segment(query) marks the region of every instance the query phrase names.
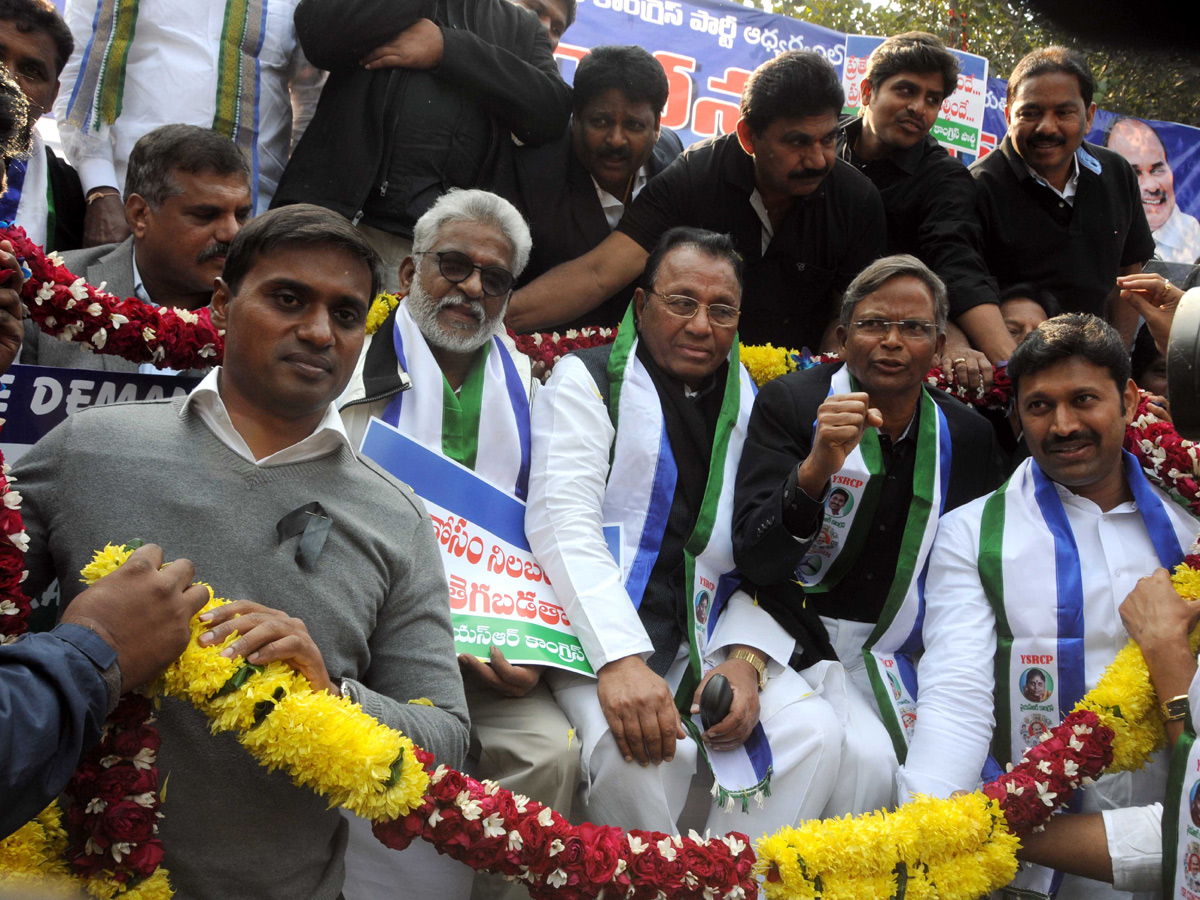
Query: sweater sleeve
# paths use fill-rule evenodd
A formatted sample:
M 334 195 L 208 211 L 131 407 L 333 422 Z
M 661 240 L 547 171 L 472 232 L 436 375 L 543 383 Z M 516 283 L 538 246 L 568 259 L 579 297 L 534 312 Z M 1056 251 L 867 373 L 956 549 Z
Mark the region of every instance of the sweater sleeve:
M 460 770 L 464 762 L 468 743 L 468 718 L 464 690 L 454 645 L 447 586 L 431 523 L 420 501 L 411 496 L 414 512 L 403 520 L 408 530 L 395 535 L 394 547 L 398 548 L 390 589 L 369 640 L 370 665 L 360 679 L 348 679 L 352 696 L 369 714 L 411 738 L 417 745 L 434 754 L 438 762 Z
M 403 30 L 422 18 L 433 20 L 437 9 L 437 0 L 302 0 L 293 15 L 297 36 L 307 59 L 321 69 L 332 70 L 357 66 L 360 60 L 377 47 L 391 40 Z

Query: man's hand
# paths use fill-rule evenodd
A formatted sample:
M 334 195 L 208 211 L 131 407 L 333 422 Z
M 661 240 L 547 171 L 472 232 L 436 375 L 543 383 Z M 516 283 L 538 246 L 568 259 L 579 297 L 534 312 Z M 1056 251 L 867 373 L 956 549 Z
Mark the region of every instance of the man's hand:
M 1147 655 L 1173 645 L 1187 646 L 1187 637 L 1200 618 L 1200 603 L 1186 601 L 1177 593 L 1166 570 L 1159 567 L 1149 576 L 1141 578 L 1120 607 L 1119 612 L 1125 628 Z
M 962 330 L 952 323 L 947 323 L 945 343 L 939 364 L 947 379 L 975 390 L 982 385 L 985 391 L 991 388 L 994 376 L 993 366 L 984 353 L 972 347 Z
M 1169 423 L 1173 423 L 1168 399 L 1160 395 L 1149 395 L 1147 407 L 1149 412 L 1165 422 Z
M 222 656 L 243 658 L 251 664 L 262 665 L 275 660 L 285 661 L 307 678 L 314 689 L 337 693 L 338 689 L 329 677 L 321 654 L 302 621 L 281 611 L 245 600 L 224 605 L 201 617 L 211 628 L 198 639 L 201 645 L 221 644 L 230 634 L 239 633 L 240 637 L 221 652 Z
M 147 543 L 136 550 L 120 568 L 99 580 L 81 593 L 69 604 L 62 617 L 62 623 L 79 625 L 93 630 L 116 651 L 122 675 L 122 690 L 129 690 L 153 679 L 183 652 L 190 638 L 189 621 L 208 601 L 208 592 L 203 586 L 192 584 L 195 569 L 190 561 L 180 558 L 163 568 L 161 547 Z
M 418 70 L 426 70 L 436 68 L 443 59 L 444 43 L 440 26 L 428 19 L 419 19 L 387 42 L 376 48 L 359 62 L 367 69 L 404 68 Z
M 699 712 L 700 697 L 709 680 L 716 674 L 724 675 L 729 681 L 733 694 L 733 700 L 728 716 L 701 735 L 713 750 L 724 751 L 736 749 L 744 743 L 759 720 L 760 712 L 757 671 L 747 660 L 731 659 L 712 669 L 705 677 L 694 694 L 691 710 L 693 714 Z
M 8 241 L 0 241 L 0 374 L 6 372 L 15 359 L 20 349 L 23 336 L 22 318 L 24 311 L 20 293 L 24 280 L 19 264 Z
M 1172 284 L 1163 276 L 1155 273 L 1141 272 L 1118 277 L 1116 281 L 1121 300 L 1128 304 L 1145 320 L 1160 353 L 1165 355 L 1171 327 L 1177 306 L 1185 292 Z
M 513 665 L 506 660 L 501 649 L 492 645 L 489 652 L 490 664 L 483 662 L 469 654 L 461 654 L 458 658 L 463 673 L 469 673 L 504 697 L 516 698 L 523 697 L 536 686 L 540 679 L 540 672 L 538 667 Z
M 685 736 L 671 692 L 666 682 L 635 655 L 607 663 L 598 673 L 598 697 L 613 736 L 624 759 L 628 762 L 635 760 L 644 766 L 673 760 L 676 740 Z
M 847 457 L 858 445 L 866 427 L 882 427 L 883 421 L 880 412 L 869 406 L 869 396 L 864 391 L 829 396 L 818 408 L 815 433 L 811 452 L 799 467 L 798 485 L 809 497 L 816 498 L 822 493 L 829 478 L 841 470 Z
M 131 233 L 125 214 L 125 206 L 117 189 L 113 188 L 99 188 L 95 190 L 113 190 L 113 194 L 95 199 L 86 208 L 82 241 L 85 248 L 124 241 Z

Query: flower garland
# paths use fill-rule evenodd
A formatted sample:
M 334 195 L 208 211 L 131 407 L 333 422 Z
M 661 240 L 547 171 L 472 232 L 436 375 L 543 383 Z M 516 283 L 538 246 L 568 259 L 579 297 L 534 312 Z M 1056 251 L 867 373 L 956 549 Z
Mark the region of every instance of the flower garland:
M 1200 461 L 1195 443 L 1180 436 L 1171 423 L 1162 420 L 1150 411 L 1151 395 L 1141 390 L 1134 421 L 1126 430 L 1125 448 L 1133 453 L 1148 476 L 1188 507 L 1196 515 L 1200 516 Z
M 30 601 L 21 586 L 28 574 L 24 567 L 24 555 L 29 543 L 29 538 L 24 528 L 20 511 L 22 495 L 11 487 L 15 480 L 10 477 L 10 468 L 0 455 L 0 645 L 14 641 L 26 631 L 28 618 L 31 611 Z M 0 427 L 5 422 L 0 418 Z
M 432 774 L 429 792 L 422 806 L 402 819 L 374 825 L 375 836 L 389 847 L 401 851 L 419 836 L 446 854 L 478 871 L 497 873 L 525 886 L 533 900 L 592 900 L 603 895 L 634 900 L 742 900 L 758 896 L 754 874 L 755 854 L 746 835 L 735 833 L 707 840 L 694 833 L 686 837 L 589 824 L 573 826 L 556 811 L 521 795 L 514 795 L 490 780 L 481 782 L 440 765 Z M 433 758 L 418 751 L 428 767 Z
M 151 306 L 137 299 L 121 299 L 91 286 L 68 271 L 57 253 L 46 254 L 28 238 L 23 228 L 17 225 L 0 223 L 0 240 L 9 240 L 26 276 L 22 296 L 31 317 L 41 330 L 61 340 L 81 343 L 98 353 L 120 356 L 130 361 L 181 370 L 214 366 L 221 362 L 223 343 L 222 333 L 213 326 L 208 308 L 195 311 Z

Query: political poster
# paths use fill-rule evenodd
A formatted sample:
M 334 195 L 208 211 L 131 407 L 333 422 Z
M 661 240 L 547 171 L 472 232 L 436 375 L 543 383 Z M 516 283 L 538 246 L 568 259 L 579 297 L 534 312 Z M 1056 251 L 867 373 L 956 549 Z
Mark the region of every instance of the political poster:
M 360 452 L 409 485 L 422 500 L 431 518 L 447 576 L 456 650 L 486 660 L 491 646 L 498 647 L 509 662 L 550 666 L 589 675 L 594 673 L 550 582 L 532 554 L 524 533 L 525 504 L 485 481 L 469 469 L 429 449 L 378 419 L 370 420 Z

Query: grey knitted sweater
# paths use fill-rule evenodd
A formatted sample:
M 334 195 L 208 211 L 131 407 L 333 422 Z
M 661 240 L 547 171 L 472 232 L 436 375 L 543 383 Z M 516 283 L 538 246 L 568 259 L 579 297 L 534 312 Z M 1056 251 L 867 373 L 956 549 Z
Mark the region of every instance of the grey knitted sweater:
M 181 412 L 182 398 L 79 411 L 39 442 L 14 466 L 30 540 L 28 590 L 37 593 L 56 576 L 61 580 L 63 606 L 82 590 L 78 573 L 96 548 L 137 538 L 161 544 L 166 559 L 188 557 L 220 597 L 251 599 L 303 619 L 334 681 L 348 678 L 365 711 L 403 732 L 450 766 L 461 767 L 468 742 L 466 705 L 452 638 L 446 582 L 428 516 L 410 489 L 346 448 L 319 460 L 259 469 L 230 450 L 194 414 Z M 170 779 L 161 828 L 169 870 L 179 898 L 321 900 L 336 897 L 341 889 L 347 827 L 340 814 L 311 792 L 293 786 L 283 772 L 267 773 L 229 735 L 211 736 L 202 715 L 181 701 L 166 700 L 159 715 L 161 775 Z M 287 513 L 315 499 L 329 512 L 334 525 L 313 572 L 303 571 L 294 558 L 298 537 L 279 543 L 275 524 Z M 406 702 L 427 697 L 434 707 Z

